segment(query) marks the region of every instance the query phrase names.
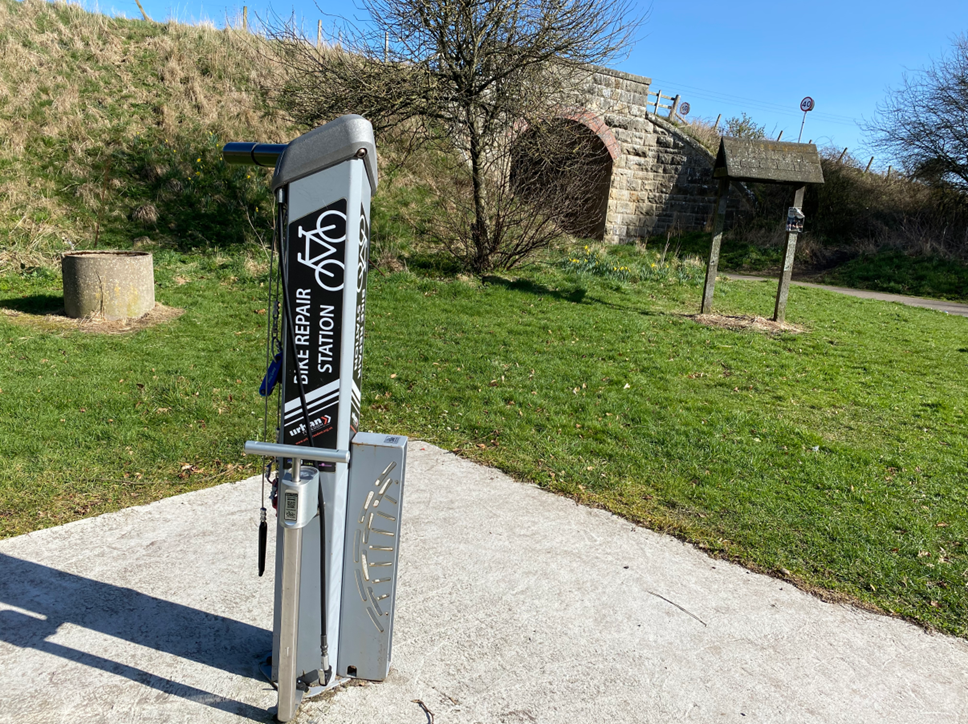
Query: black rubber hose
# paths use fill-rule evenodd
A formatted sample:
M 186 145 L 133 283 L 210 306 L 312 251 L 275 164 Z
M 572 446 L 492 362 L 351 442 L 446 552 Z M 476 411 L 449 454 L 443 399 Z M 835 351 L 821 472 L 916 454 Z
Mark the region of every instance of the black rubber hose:
M 267 543 L 267 533 L 268 529 L 266 517 L 267 512 L 265 507 L 260 508 L 260 518 L 258 544 L 258 573 L 259 577 L 263 577 L 265 570 Z
M 327 617 L 325 604 L 326 600 L 325 590 L 326 586 L 326 567 L 325 544 L 326 536 L 325 503 L 322 492 L 322 485 L 320 484 L 319 498 L 320 534 L 321 543 L 320 564 L 320 578 L 322 607 L 321 620 L 321 655 L 324 666 L 323 681 L 324 686 L 329 683 L 332 669 L 329 665 L 328 640 L 326 625 Z

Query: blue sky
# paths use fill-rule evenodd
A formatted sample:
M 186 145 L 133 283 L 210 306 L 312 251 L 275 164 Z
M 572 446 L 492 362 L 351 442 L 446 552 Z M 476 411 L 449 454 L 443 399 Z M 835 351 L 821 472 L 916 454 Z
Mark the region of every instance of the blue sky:
M 968 4 L 963 0 L 924 0 L 917 2 L 854 0 L 802 0 L 798 3 L 752 0 L 731 3 L 702 0 L 656 0 L 638 3 L 638 11 L 650 13 L 627 57 L 612 64 L 620 70 L 653 78 L 652 88 L 670 96 L 679 93 L 691 105 L 690 116 L 713 120 L 721 113 L 724 119 L 746 112 L 773 137 L 782 129 L 784 140 L 797 140 L 803 115 L 799 110 L 800 99 L 808 95 L 815 99 L 816 109 L 807 115 L 803 139 L 849 151 L 866 162 L 872 154 L 857 121 L 872 118 L 888 87 L 899 85 L 903 72 L 920 69 L 947 52 L 955 34 L 968 31 Z M 235 4 L 194 0 L 141 0 L 147 11 L 156 21 L 172 18 L 185 22 L 208 20 L 221 27 L 227 18 L 237 17 L 247 3 L 250 15 L 274 11 L 277 15 L 302 17 L 313 35 L 321 12 L 337 15 L 360 16 L 352 3 L 319 0 L 319 7 L 311 0 L 256 0 Z M 141 17 L 134 0 L 100 0 L 101 12 Z M 891 159 L 877 158 L 874 166 L 885 168 Z

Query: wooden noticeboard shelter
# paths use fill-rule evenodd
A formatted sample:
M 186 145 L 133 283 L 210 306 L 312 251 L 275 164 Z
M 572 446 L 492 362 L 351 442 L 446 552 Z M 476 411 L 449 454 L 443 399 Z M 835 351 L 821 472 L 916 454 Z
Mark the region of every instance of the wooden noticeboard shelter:
M 729 185 L 731 181 L 770 182 L 796 186 L 794 200 L 787 217 L 787 242 L 777 295 L 774 320 L 783 321 L 798 235 L 803 229 L 803 217 L 802 208 L 806 184 L 822 184 L 824 180 L 819 156 L 816 145 L 725 137 L 721 140 L 712 175 L 720 181 L 717 198 L 711 250 L 708 264 L 701 308 L 703 314 L 711 312 L 714 289 L 726 212 Z

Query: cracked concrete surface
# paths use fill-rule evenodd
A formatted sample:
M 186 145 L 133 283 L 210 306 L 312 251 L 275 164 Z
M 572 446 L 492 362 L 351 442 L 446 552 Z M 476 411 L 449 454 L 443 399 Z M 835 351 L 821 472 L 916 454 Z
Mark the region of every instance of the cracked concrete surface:
M 968 641 L 926 633 L 901 621 L 822 601 L 777 580 L 716 560 L 678 541 L 507 478 L 425 443 L 410 441 L 392 667 L 387 682 L 347 687 L 303 704 L 296 721 L 395 724 L 433 724 L 623 722 L 956 722 L 968 719 Z M 260 480 L 254 478 L 0 542 L 0 722 L 265 722 L 276 695 L 257 673 L 257 659 L 271 646 L 272 556 L 264 579 L 255 574 Z

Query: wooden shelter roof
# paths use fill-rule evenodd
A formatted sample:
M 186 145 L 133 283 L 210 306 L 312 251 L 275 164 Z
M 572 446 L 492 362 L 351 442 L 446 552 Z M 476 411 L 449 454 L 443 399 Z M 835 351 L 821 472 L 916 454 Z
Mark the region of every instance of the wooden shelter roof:
M 805 184 L 824 184 L 819 154 L 815 145 L 774 141 L 724 137 L 721 141 L 713 171 L 714 178 L 727 178 L 731 180 Z

